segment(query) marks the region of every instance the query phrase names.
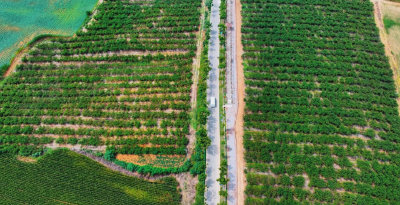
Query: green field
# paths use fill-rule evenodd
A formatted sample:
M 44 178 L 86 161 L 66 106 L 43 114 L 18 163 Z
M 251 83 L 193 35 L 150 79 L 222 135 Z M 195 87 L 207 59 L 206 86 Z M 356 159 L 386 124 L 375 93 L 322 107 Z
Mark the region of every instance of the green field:
M 399 176 L 400 154 L 400 122 L 397 99 L 398 95 L 394 85 L 393 74 L 384 51 L 374 17 L 374 4 L 369 1 L 361 0 L 347 1 L 343 0 L 295 1 L 263 0 L 241 0 L 243 11 L 242 39 L 245 65 L 246 103 L 244 122 L 244 142 L 246 166 L 246 205 L 275 204 L 399 204 L 400 196 Z M 386 22 L 386 26 L 392 26 L 393 22 Z
M 0 204 L 105 204 L 179 204 L 181 197 L 177 190 L 177 183 L 173 177 L 171 181 L 164 180 L 164 182 L 150 182 L 120 174 L 109 169 L 85 156 L 70 151 L 56 150 L 50 154 L 46 154 L 36 162 L 32 163 L 24 162 L 17 160 L 17 156 L 9 154 L 4 154 L 0 155 L 0 185 Z
M 17 153 L 24 156 L 42 154 L 41 150 L 37 145 L 47 146 L 50 141 L 60 146 L 80 145 L 85 149 L 91 146 L 97 146 L 99 150 L 106 151 L 105 158 L 130 171 L 134 171 L 142 174 L 163 175 L 190 171 L 191 175 L 199 175 L 196 199 L 183 196 L 182 204 L 189 204 L 193 201 L 204 202 L 205 163 L 204 152 L 209 140 L 205 128 L 201 128 L 196 134 L 190 132 L 191 112 L 194 101 L 191 95 L 195 80 L 193 67 L 198 51 L 198 40 L 201 11 L 201 0 L 174 0 L 152 1 L 108 0 L 98 6 L 90 24 L 85 24 L 85 29 L 78 30 L 73 37 L 47 39 L 36 44 L 25 53 L 15 71 L 0 83 L 0 152 Z M 127 203 L 123 198 L 136 199 L 128 196 L 119 196 L 108 198 L 106 204 L 115 204 L 122 200 L 121 204 L 144 204 L 165 199 L 168 204 L 181 203 L 178 193 L 173 194 L 170 186 L 152 188 L 163 191 L 152 191 L 151 187 L 145 187 L 149 192 L 145 194 L 140 185 L 125 191 L 142 197 L 141 201 Z M 152 164 L 141 165 L 114 160 L 114 154 L 155 155 L 159 156 L 157 163 L 163 163 L 170 168 L 151 167 Z M 194 120 L 203 126 L 208 118 L 205 96 L 197 96 L 197 110 Z M 205 93 L 208 68 L 207 55 L 202 54 L 198 83 L 199 93 Z M 167 156 L 176 155 L 187 156 L 190 139 L 197 139 L 196 145 L 189 160 L 182 166 L 172 159 L 172 164 L 166 164 Z M 77 189 L 77 193 L 86 193 L 78 188 L 83 185 L 70 183 L 55 183 L 59 189 L 73 190 Z M 106 194 L 98 194 L 92 190 L 88 199 L 82 196 L 76 198 L 88 200 L 77 204 L 100 203 L 93 200 Z M 23 173 L 29 187 L 25 189 L 35 193 L 36 185 L 28 180 L 39 178 Z M 65 180 L 82 179 L 79 173 L 67 167 L 64 169 L 78 174 L 65 176 Z M 69 196 L 68 191 L 62 190 L 58 196 Z M 103 190 L 115 186 L 106 183 L 107 178 Z M 52 191 L 42 192 L 47 197 L 51 197 Z M 105 192 L 109 194 L 122 190 L 118 189 Z M 50 183 L 42 187 L 56 186 Z M 100 189 L 100 185 L 88 185 Z M 82 171 L 91 175 L 93 171 Z M 25 196 L 14 196 L 17 200 Z M 13 169 L 4 172 L 15 173 Z M 40 164 L 36 169 L 44 166 Z M 39 174 L 44 172 L 35 170 Z
M 0 65 L 7 63 L 19 48 L 24 46 L 35 37 L 43 34 L 66 35 L 73 35 L 82 24 L 86 17 L 85 11 L 91 11 L 98 0 L 39 0 L 27 0 L 13 1 L 7 0 L 5 1 L 0 1 Z

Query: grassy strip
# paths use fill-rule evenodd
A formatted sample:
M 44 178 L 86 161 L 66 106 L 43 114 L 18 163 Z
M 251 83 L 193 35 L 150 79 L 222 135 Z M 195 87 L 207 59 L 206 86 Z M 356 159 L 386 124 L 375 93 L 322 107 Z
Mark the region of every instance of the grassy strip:
M 384 26 L 387 33 L 389 33 L 389 29 L 394 26 L 400 26 L 400 23 L 397 21 L 393 20 L 386 16 L 385 16 L 383 20 Z

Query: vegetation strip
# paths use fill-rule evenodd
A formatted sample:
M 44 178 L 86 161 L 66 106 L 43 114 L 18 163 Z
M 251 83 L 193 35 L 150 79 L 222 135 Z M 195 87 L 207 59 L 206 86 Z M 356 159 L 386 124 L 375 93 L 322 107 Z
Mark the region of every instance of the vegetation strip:
M 220 24 L 218 25 L 220 33 L 219 35 L 220 45 L 219 67 L 220 71 L 220 85 L 222 92 L 220 92 L 221 97 L 220 104 L 221 122 L 222 120 L 221 127 L 221 131 L 220 135 L 221 139 L 221 150 L 220 157 L 221 155 L 220 174 L 220 178 L 216 180 L 220 183 L 221 187 L 219 194 L 222 197 L 220 205 L 224 205 L 228 203 L 227 198 L 228 197 L 227 186 L 229 179 L 227 178 L 228 172 L 227 152 L 226 133 L 226 121 L 225 108 L 222 106 L 226 104 L 226 80 L 225 76 L 226 70 L 226 31 L 227 27 L 226 27 L 225 23 L 227 23 L 227 9 L 226 0 L 221 0 L 220 11 Z

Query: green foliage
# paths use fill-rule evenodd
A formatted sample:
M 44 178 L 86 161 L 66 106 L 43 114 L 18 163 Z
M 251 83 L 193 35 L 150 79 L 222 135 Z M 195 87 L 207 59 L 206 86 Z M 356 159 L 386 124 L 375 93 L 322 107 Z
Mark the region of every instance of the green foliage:
M 192 120 L 189 114 L 191 108 L 191 92 L 193 81 L 193 61 L 196 56 L 197 47 L 196 34 L 199 30 L 201 0 L 155 1 L 150 4 L 146 1 L 132 2 L 113 0 L 104 2 L 97 7 L 97 12 L 87 11 L 84 26 L 71 38 L 49 38 L 44 42 L 36 43 L 22 60 L 26 63 L 17 66 L 17 72 L 2 82 L 0 86 L 0 136 L 6 136 L 0 145 L 19 147 L 11 150 L 23 154 L 34 154 L 38 150 L 26 148 L 32 139 L 29 135 L 56 136 L 56 143 L 61 144 L 100 146 L 107 146 L 107 150 L 103 157 L 128 170 L 151 175 L 187 172 L 199 176 L 200 183 L 204 184 L 205 160 L 205 151 L 210 142 L 205 127 L 209 113 L 206 100 L 207 79 L 210 68 L 208 60 L 208 46 L 201 52 L 196 111 Z M 119 161 L 114 158 L 118 154 L 186 155 L 189 141 L 186 136 L 190 134 L 190 123 L 197 119 L 195 150 L 191 160 L 187 160 L 182 167 L 164 168 L 137 165 Z M 208 45 L 211 22 L 206 21 L 205 26 L 207 35 L 204 44 Z M 121 53 L 133 51 L 147 55 L 125 55 Z M 198 187 L 199 191 L 198 195 L 204 195 L 204 189 Z M 35 138 L 32 138 L 38 146 L 42 143 Z M 9 136 L 24 136 L 16 139 Z M 39 36 L 37 40 L 50 36 Z M 94 20 L 88 23 L 93 16 Z
M 104 159 L 106 159 L 108 161 L 114 161 L 115 159 L 115 154 L 114 150 L 110 149 L 109 150 L 108 149 L 104 155 Z
M 281 177 L 280 180 L 280 184 L 283 186 L 291 186 L 292 182 L 291 184 L 291 180 L 289 176 L 285 175 Z
M 55 143 L 62 144 L 101 146 L 118 146 L 114 153 L 161 154 L 173 154 L 186 155 L 186 146 L 189 141 L 186 137 L 189 133 L 190 117 L 188 113 L 191 109 L 192 67 L 197 48 L 195 34 L 198 30 L 201 1 L 195 0 L 173 1 L 171 2 L 157 1 L 149 7 L 145 2 L 126 4 L 122 1 L 107 1 L 98 6 L 96 14 L 88 10 L 87 16 L 91 15 L 95 20 L 90 25 L 84 24 L 86 32 L 78 31 L 73 38 L 50 38 L 44 43 L 35 44 L 23 61 L 32 63 L 17 65 L 17 72 L 5 80 L 0 86 L 0 134 L 9 136 L 14 135 L 47 135 L 62 136 L 65 140 L 58 138 Z M 109 56 L 101 54 L 115 51 L 131 51 L 158 52 L 155 54 L 126 56 L 118 54 Z M 203 100 L 199 100 L 199 121 L 204 124 L 209 113 Z M 83 62 L 79 66 L 74 63 L 67 65 L 55 65 L 54 62 L 77 62 Z M 208 145 L 207 137 L 201 136 L 203 147 Z M 43 35 L 33 39 L 36 41 L 51 36 Z M 170 55 L 162 53 L 171 50 L 179 52 Z M 207 56 L 202 59 L 203 70 L 208 68 L 204 64 Z M 207 73 L 202 72 L 201 86 Z M 48 66 L 39 62 L 49 62 Z M 93 63 L 100 60 L 101 64 Z M 150 28 L 144 27 L 151 24 Z M 140 12 L 140 17 L 136 16 Z
M 300 176 L 295 176 L 297 177 L 293 177 L 293 185 L 296 187 L 303 187 L 305 185 L 305 181 L 304 177 Z
M 208 107 L 202 107 L 204 106 L 198 108 L 198 120 L 197 118 L 198 122 L 202 125 L 205 125 L 207 121 L 209 114 L 210 116 L 210 111 L 206 108 Z
M 227 9 L 226 0 L 222 0 L 220 6 L 220 18 L 223 19 L 227 19 Z
M 327 185 L 330 190 L 336 190 L 338 187 L 338 182 L 337 184 L 336 180 L 328 180 Z
M 196 184 L 195 189 L 196 187 L 196 192 L 195 201 L 194 205 L 203 205 L 205 200 L 205 194 L 204 196 L 206 185 L 205 187 L 205 183 L 201 182 L 200 182 Z
M 5 64 L 1 66 L 0 69 L 0 79 L 1 81 L 2 77 L 8 69 L 10 66 L 9 64 Z
M 228 170 L 227 167 L 228 167 L 227 160 L 224 159 L 221 161 L 221 165 L 219 169 L 220 171 L 220 178 L 217 179 L 218 182 L 223 185 L 227 185 L 227 184 L 229 180 L 230 179 L 227 179 Z
M 389 29 L 394 26 L 400 26 L 400 23 L 397 21 L 391 19 L 386 16 L 384 16 L 383 21 L 386 32 L 389 33 Z
M 228 196 L 228 192 L 226 191 L 221 190 L 220 192 L 219 190 L 219 195 L 223 197 L 227 197 Z
M 42 155 L 42 152 L 35 152 L 37 153 L 33 153 L 31 156 L 35 158 L 36 158 Z
M 200 130 L 198 132 L 197 130 L 196 137 L 197 138 L 196 142 L 200 144 L 198 145 L 202 147 L 207 147 L 211 145 L 211 140 L 208 136 L 207 134 L 207 130 L 203 127 L 202 127 L 198 129 Z
M 369 129 L 365 130 L 365 132 L 363 134 L 368 137 L 370 138 L 374 138 L 375 136 L 375 131 L 372 129 Z
M 396 89 L 393 78 L 393 72 L 384 51 L 384 46 L 379 40 L 379 31 L 376 27 L 373 11 L 374 4 L 368 1 L 322 0 L 317 1 L 242 0 L 242 35 L 245 94 L 244 132 L 243 141 L 245 152 L 247 185 L 245 193 L 247 198 L 245 204 L 397 204 L 400 198 L 397 193 L 399 190 L 398 169 L 400 165 L 400 120 L 398 108 Z M 398 23 L 385 18 L 384 22 L 386 30 Z M 266 176 L 271 173 L 274 177 Z
M 354 187 L 354 183 L 352 182 L 343 182 L 343 188 L 347 191 L 353 191 Z
M 78 139 L 74 137 L 71 137 L 67 139 L 67 143 L 72 145 L 76 145 L 78 143 Z
M 206 35 L 205 34 L 205 39 L 203 42 L 204 47 L 200 57 L 199 80 L 198 78 L 197 100 L 196 119 L 198 123 L 197 127 L 195 127 L 196 133 L 196 141 L 195 150 L 192 156 L 193 166 L 190 170 L 191 175 L 199 175 L 199 181 L 196 186 L 195 205 L 203 205 L 205 201 L 205 179 L 206 159 L 205 157 L 206 153 L 205 151 L 210 144 L 211 146 L 211 141 L 207 134 L 206 125 L 210 113 L 207 108 L 207 97 L 206 95 L 208 74 L 211 69 L 209 65 L 208 54 L 208 47 L 210 38 L 211 26 L 210 20 L 206 19 L 204 27 Z M 206 16 L 211 15 L 211 6 L 208 2 L 208 11 L 206 12 Z
M 137 172 L 141 174 L 159 175 L 165 175 L 175 173 L 180 173 L 189 171 L 191 164 L 190 160 L 188 160 L 180 167 L 165 168 L 150 166 L 152 165 L 142 165 L 144 166 L 137 165 L 130 163 L 128 163 L 114 159 L 110 160 L 125 169 L 126 169 L 133 172 Z M 106 153 L 103 157 L 107 160 L 108 156 L 106 156 L 107 152 Z
M 172 179 L 163 179 L 158 182 L 150 182 L 137 178 L 124 175 L 113 171 L 94 161 L 89 158 L 67 150 L 59 149 L 45 155 L 38 159 L 36 163 L 19 162 L 13 154 L 0 154 L 0 163 L 1 181 L 7 184 L 8 189 L 3 189 L 3 193 L 9 197 L 1 199 L 1 203 L 8 203 L 11 199 L 28 204 L 46 204 L 44 203 L 56 204 L 60 202 L 75 204 L 180 204 L 181 200 L 181 196 L 177 191 L 177 182 Z M 16 189 L 25 190 L 22 192 L 15 192 Z M 93 191 L 92 187 L 97 187 L 96 191 Z M 75 187 L 81 187 L 79 190 Z
M 60 144 L 64 144 L 65 143 L 65 139 L 61 137 L 60 137 L 56 139 L 56 143 Z

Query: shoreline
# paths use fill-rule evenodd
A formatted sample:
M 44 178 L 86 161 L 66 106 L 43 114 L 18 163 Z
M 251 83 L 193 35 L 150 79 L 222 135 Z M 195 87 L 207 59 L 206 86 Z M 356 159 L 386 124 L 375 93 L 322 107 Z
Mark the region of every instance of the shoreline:
M 21 63 L 21 60 L 24 54 L 35 45 L 43 41 L 55 38 L 71 38 L 75 36 L 78 31 L 83 29 L 86 23 L 87 24 L 92 18 L 93 20 L 94 12 L 98 7 L 99 5 L 103 3 L 103 0 L 97 0 L 97 2 L 94 6 L 92 10 L 91 9 L 92 14 L 88 20 L 87 16 L 85 19 L 77 30 L 71 35 L 67 35 L 45 34 L 41 34 L 37 36 L 36 36 L 31 40 L 24 46 L 20 47 L 13 55 L 10 59 L 9 63 L 7 64 L 0 65 L 0 66 L 7 65 L 9 65 L 8 66 L 7 70 L 3 73 L 2 77 L 8 77 L 11 73 L 15 71 L 17 64 Z

